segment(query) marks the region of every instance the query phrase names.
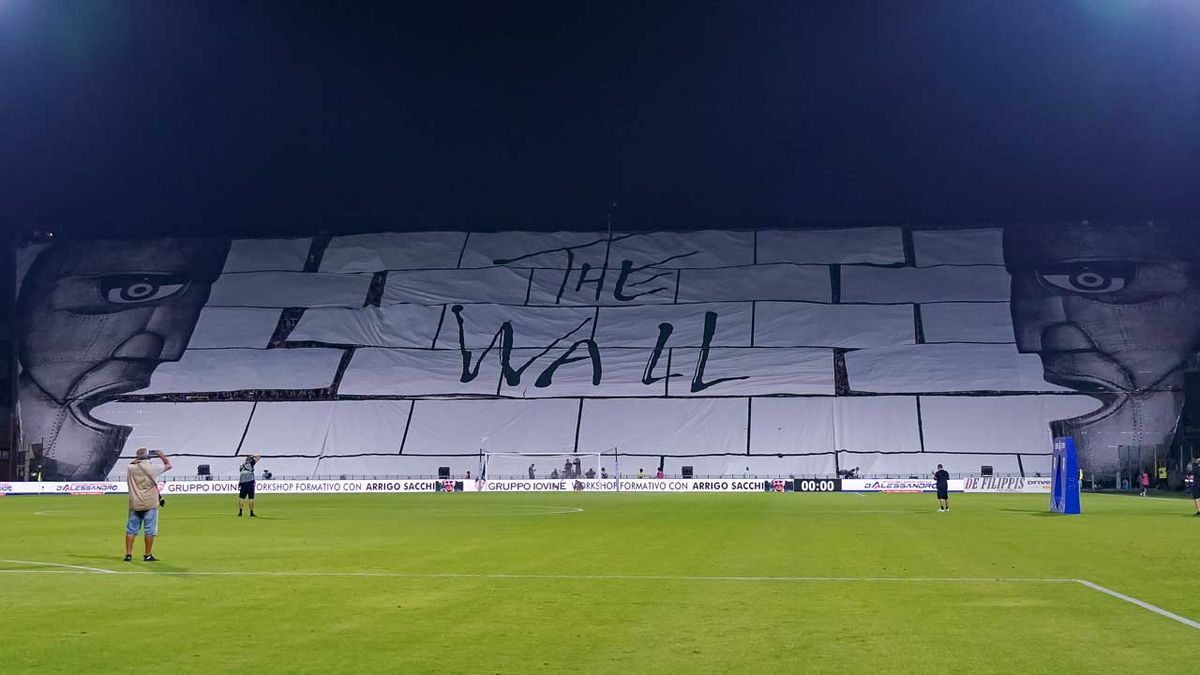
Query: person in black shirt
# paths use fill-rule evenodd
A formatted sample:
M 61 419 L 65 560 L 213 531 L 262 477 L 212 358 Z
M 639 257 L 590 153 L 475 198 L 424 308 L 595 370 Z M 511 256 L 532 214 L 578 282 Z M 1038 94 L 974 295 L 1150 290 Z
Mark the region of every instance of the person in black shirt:
M 1191 472 L 1192 476 L 1192 480 L 1190 488 L 1192 497 L 1195 503 L 1196 509 L 1196 516 L 1200 517 L 1200 461 L 1193 462 Z
M 239 504 L 238 517 L 242 517 L 244 506 L 248 500 L 250 517 L 256 517 L 254 509 L 256 481 L 255 466 L 261 457 L 258 453 L 247 457 L 239 469 Z
M 938 464 L 937 469 L 933 474 L 936 484 L 937 498 L 939 502 L 939 512 L 949 512 L 948 499 L 948 486 L 949 474 L 944 468 L 942 464 Z

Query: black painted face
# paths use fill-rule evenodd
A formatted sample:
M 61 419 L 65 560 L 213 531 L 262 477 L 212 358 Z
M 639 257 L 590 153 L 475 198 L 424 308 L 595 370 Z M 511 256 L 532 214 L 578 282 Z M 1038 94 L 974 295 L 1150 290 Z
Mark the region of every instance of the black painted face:
M 1011 311 L 1018 350 L 1040 355 L 1046 381 L 1093 395 L 1104 404 L 1096 411 L 1068 421 L 1081 446 L 1081 455 L 1090 469 L 1116 467 L 1119 448 L 1162 444 L 1172 434 L 1182 400 L 1182 370 L 1188 359 L 1200 349 L 1200 240 L 1183 230 L 1142 226 L 1106 227 L 1067 225 L 1042 228 L 1012 228 L 1005 233 L 1005 260 L 1012 277 Z
M 119 395 L 146 387 L 154 370 L 160 363 L 181 358 L 213 281 L 219 276 L 228 247 L 228 241 L 191 239 L 136 242 L 68 242 L 56 244 L 39 255 L 22 283 L 17 312 L 21 374 L 21 421 L 25 430 L 40 432 L 38 436 L 22 435 L 31 442 L 43 442 L 47 458 L 54 459 L 64 476 L 96 475 L 100 456 L 115 458 L 121 447 L 106 447 L 123 440 L 129 429 L 108 425 L 90 416 L 91 409 Z M 58 441 L 63 433 L 72 439 L 70 448 Z
M 1146 251 L 1146 228 L 1099 229 L 1082 226 L 1063 226 L 1051 236 L 1010 236 L 1006 243 L 1006 260 L 1012 275 L 1012 313 L 1018 350 L 1040 354 L 1048 381 L 1079 389 L 1131 392 L 1151 390 L 1200 348 L 1200 286 L 1197 266 L 1175 242 L 1163 238 L 1164 251 Z

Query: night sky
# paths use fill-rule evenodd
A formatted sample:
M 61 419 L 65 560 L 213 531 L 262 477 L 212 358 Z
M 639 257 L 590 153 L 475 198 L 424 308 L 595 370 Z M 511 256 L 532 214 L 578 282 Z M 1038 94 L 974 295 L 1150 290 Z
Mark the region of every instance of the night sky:
M 0 0 L 0 217 L 8 226 L 82 236 L 143 235 L 166 232 L 276 233 L 421 228 L 602 228 L 616 201 L 614 227 L 644 228 L 1141 219 L 1200 218 L 1200 3 L 1189 0 L 810 2 L 381 3 L 343 2 Z

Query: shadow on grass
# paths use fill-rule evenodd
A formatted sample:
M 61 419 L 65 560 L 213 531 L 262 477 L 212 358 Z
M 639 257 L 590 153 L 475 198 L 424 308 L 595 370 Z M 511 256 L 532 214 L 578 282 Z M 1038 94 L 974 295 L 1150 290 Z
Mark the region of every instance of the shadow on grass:
M 161 561 L 148 563 L 141 560 L 142 552 L 135 550 L 133 561 L 126 563 L 122 561 L 122 555 L 98 555 L 68 554 L 70 558 L 81 561 L 103 561 L 120 563 L 129 569 L 124 569 L 120 567 L 113 568 L 114 571 L 147 572 L 186 572 L 190 569 L 165 563 Z
M 1064 515 L 1041 509 L 1027 509 L 1007 508 L 1003 508 L 999 511 L 1015 513 L 1022 513 L 1034 517 L 1056 517 Z
M 167 563 L 161 561 L 150 563 L 141 563 L 145 566 L 141 571 L 154 574 L 171 573 L 180 573 L 189 571 L 191 569 Z

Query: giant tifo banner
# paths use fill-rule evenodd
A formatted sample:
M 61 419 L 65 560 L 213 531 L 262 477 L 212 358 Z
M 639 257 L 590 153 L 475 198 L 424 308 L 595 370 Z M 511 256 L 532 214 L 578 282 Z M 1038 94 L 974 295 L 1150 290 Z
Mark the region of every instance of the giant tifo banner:
M 262 467 L 281 477 L 429 476 L 448 465 L 455 476 L 478 470 L 482 453 L 606 453 L 623 478 L 662 465 L 668 475 L 725 476 L 828 476 L 857 467 L 861 475 L 928 476 L 938 462 L 954 473 L 1049 474 L 1052 424 L 1075 438 L 1085 471 L 1113 471 L 1131 449 L 1159 446 L 1171 439 L 1182 403 L 1182 366 L 1200 345 L 1200 248 L 1186 230 L 1153 225 L 1104 227 L 1079 225 L 943 230 L 892 228 L 625 233 L 435 232 L 256 240 L 67 241 L 26 246 L 18 254 L 19 443 L 41 463 L 46 480 L 117 480 L 137 447 L 164 448 L 187 477 L 206 464 L 216 476 L 233 476 L 244 454 L 262 453 Z M 543 479 L 559 466 L 534 458 L 530 470 Z M 522 467 L 488 479 L 528 478 Z

